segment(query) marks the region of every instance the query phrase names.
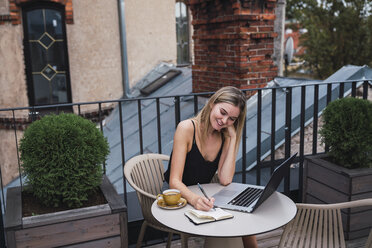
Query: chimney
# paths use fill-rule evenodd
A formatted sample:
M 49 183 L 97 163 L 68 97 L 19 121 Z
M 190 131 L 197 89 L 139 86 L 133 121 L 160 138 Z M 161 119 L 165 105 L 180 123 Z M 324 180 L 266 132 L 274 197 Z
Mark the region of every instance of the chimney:
M 274 31 L 275 12 L 276 0 L 188 0 L 187 2 L 192 13 L 193 19 L 192 23 L 194 31 L 193 37 L 194 41 L 194 65 L 192 66 L 193 92 L 198 92 L 215 91 L 224 86 L 231 85 L 243 89 L 256 88 L 263 87 L 277 75 L 278 68 L 274 63 L 272 56 L 274 52 L 274 39 L 277 35 Z

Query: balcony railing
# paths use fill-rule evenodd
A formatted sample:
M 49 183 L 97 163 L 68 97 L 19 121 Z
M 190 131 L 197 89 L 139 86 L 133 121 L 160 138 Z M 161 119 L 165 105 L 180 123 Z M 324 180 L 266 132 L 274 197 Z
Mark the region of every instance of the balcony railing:
M 282 87 L 271 87 L 248 90 L 244 90 L 249 94 L 256 93 L 248 102 L 246 125 L 244 129 L 237 163 L 235 181 L 254 184 L 266 184 L 267 177 L 282 160 L 289 157 L 294 150 L 298 151 L 296 173 L 288 173 L 285 178 L 281 190 L 288 195 L 292 192 L 296 192 L 295 197 L 301 202 L 302 182 L 302 172 L 304 157 L 309 154 L 317 154 L 321 152 L 318 145 L 318 122 L 321 111 L 330 101 L 347 96 L 367 98 L 369 81 L 325 83 L 310 81 L 308 83 Z M 1 184 L 1 209 L 5 212 L 5 202 L 6 188 L 12 185 L 22 185 L 21 165 L 18 149 L 18 141 L 23 129 L 20 123 L 20 116 L 30 115 L 26 121 L 26 125 L 39 118 L 46 110 L 56 112 L 69 109 L 79 115 L 85 116 L 83 111 L 88 108 L 97 110 L 95 121 L 110 143 L 111 154 L 104 166 L 104 171 L 115 186 L 118 192 L 123 193 L 124 201 L 128 204 L 128 196 L 132 190 L 127 184 L 123 175 L 122 167 L 128 159 L 138 154 L 150 152 L 171 154 L 173 134 L 177 125 L 180 121 L 196 114 L 203 105 L 203 100 L 212 93 L 198 93 L 192 94 L 115 100 L 17 108 L 0 109 L 0 117 L 6 117 L 7 132 L 14 136 L 14 143 L 16 147 L 17 156 L 14 160 L 19 169 L 20 176 L 7 186 Z M 109 105 L 114 106 L 114 110 L 107 116 L 103 107 Z M 280 157 L 275 155 L 275 150 L 280 147 L 284 150 L 284 156 Z M 313 123 L 311 133 L 306 133 L 306 125 Z M 311 144 L 305 144 L 305 135 L 312 137 Z M 299 142 L 295 143 L 291 138 L 295 135 L 299 135 Z M 4 238 L 2 226 L 0 235 Z M 306 151 L 305 147 L 312 147 Z M 131 215 L 130 208 L 127 215 Z

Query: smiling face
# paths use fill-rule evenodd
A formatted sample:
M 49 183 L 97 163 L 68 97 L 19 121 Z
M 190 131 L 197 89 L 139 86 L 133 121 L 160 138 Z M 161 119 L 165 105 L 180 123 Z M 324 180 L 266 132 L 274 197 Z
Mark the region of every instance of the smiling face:
M 214 104 L 211 111 L 210 116 L 210 123 L 213 129 L 219 131 L 220 131 L 224 128 L 225 128 L 234 124 L 234 123 L 238 118 L 240 114 L 240 110 L 239 107 L 235 106 L 232 104 L 224 102 L 219 102 L 221 103 Z

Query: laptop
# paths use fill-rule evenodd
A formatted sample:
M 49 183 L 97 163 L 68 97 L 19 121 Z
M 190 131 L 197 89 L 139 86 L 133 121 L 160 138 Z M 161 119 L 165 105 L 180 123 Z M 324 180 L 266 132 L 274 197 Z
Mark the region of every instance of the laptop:
M 235 183 L 234 182 L 230 184 L 212 196 L 215 198 L 214 206 L 230 210 L 242 211 L 243 212 L 252 213 L 256 209 L 267 199 L 276 191 L 287 171 L 290 165 L 293 161 L 297 154 L 296 153 L 279 165 L 275 170 L 266 186 L 266 187 L 254 185 Z

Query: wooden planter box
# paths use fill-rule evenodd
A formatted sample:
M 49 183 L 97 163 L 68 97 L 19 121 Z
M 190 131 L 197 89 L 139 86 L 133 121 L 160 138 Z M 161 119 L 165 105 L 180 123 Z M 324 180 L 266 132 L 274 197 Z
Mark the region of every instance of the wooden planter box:
M 318 155 L 305 157 L 304 170 L 303 201 L 307 203 L 336 203 L 367 198 L 372 198 L 372 169 L 367 168 L 350 170 L 339 166 L 323 159 L 328 156 L 323 154 L 324 155 Z M 356 208 L 343 210 L 343 219 L 345 235 L 345 239 L 349 240 L 358 238 L 368 236 L 369 232 L 372 227 L 372 208 L 364 207 Z
M 127 222 L 127 208 L 106 176 L 104 176 L 101 189 L 108 203 L 102 205 L 76 209 L 29 217 L 22 218 L 21 189 L 20 187 L 9 188 L 7 192 L 7 202 L 5 218 L 5 229 L 8 248 L 19 247 L 35 247 L 39 248 L 46 247 L 56 247 L 58 246 L 80 248 L 97 247 L 128 247 Z

